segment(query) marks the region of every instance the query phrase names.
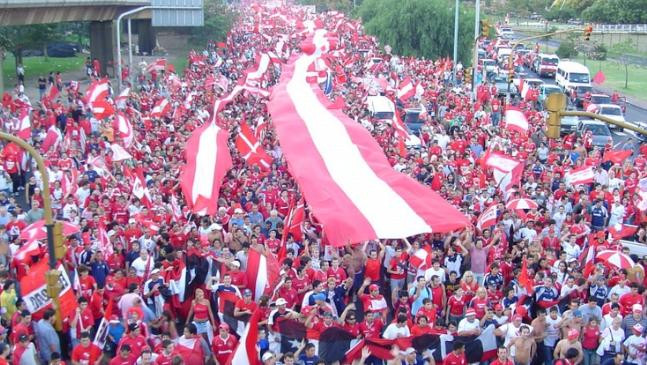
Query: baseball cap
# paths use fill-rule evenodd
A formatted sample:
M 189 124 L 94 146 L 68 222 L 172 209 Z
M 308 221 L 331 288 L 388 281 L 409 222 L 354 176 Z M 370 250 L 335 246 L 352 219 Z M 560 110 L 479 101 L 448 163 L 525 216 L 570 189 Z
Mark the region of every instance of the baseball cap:
M 497 304 L 494 306 L 494 310 L 498 311 L 499 310 L 503 310 L 503 306 L 501 304 Z
M 128 329 L 129 331 L 133 331 L 139 328 L 139 325 L 136 323 L 132 323 L 128 325 Z
M 578 309 L 577 309 L 573 311 L 573 315 L 576 317 L 581 318 L 582 316 L 582 314 L 580 310 Z
M 632 310 L 635 311 L 641 312 L 643 311 L 643 307 L 642 305 L 637 303 L 632 306 Z
M 369 290 L 372 291 L 379 290 L 379 286 L 375 284 L 372 284 L 369 286 Z
M 220 330 L 221 329 L 229 330 L 230 327 L 229 326 L 227 323 L 221 323 L 219 326 Z
M 284 305 L 288 304 L 287 303 L 287 301 L 283 298 L 278 298 L 275 303 L 276 303 L 277 306 Z
M 319 293 L 312 295 L 312 299 L 316 301 L 324 301 L 325 299 L 325 295 L 322 293 Z
M 243 292 L 243 296 L 250 296 L 252 295 L 252 291 L 249 289 L 245 289 Z
M 466 310 L 466 316 L 475 316 L 476 314 L 475 310 L 471 308 Z
M 243 212 L 244 211 L 240 208 L 236 208 L 234 211 L 235 214 L 242 214 Z
M 523 318 L 522 316 L 517 314 L 518 315 L 514 315 L 512 319 L 514 320 L 512 321 L 517 320 L 522 320 Z
M 112 315 L 110 318 L 109 323 L 118 323 L 120 322 L 118 316 L 116 315 Z
M 263 362 L 267 361 L 275 357 L 273 353 L 269 351 L 268 351 L 263 354 L 262 359 Z
M 644 328 L 640 323 L 636 323 L 632 328 L 635 332 L 640 333 L 642 333 L 644 329 Z
M 235 260 L 231 262 L 231 265 L 236 266 L 238 268 L 242 267 L 241 266 L 241 263 L 237 260 Z
M 23 342 L 28 340 L 28 336 L 25 334 L 21 334 L 18 339 L 20 341 L 18 342 Z
M 404 351 L 402 351 L 403 356 L 404 355 L 408 355 L 416 353 L 415 349 L 411 347 L 406 348 Z
M 568 333 L 568 339 L 575 339 L 579 337 L 579 331 L 576 329 L 570 329 Z

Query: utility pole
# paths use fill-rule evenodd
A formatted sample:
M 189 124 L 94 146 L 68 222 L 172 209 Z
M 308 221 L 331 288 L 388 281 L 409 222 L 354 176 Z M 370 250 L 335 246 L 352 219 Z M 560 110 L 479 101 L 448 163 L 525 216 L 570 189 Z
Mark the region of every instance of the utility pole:
M 476 100 L 476 78 L 478 62 L 478 40 L 480 36 L 480 28 L 479 30 L 480 22 L 480 0 L 475 0 L 475 14 L 474 43 L 475 41 L 474 48 L 474 55 L 472 67 L 473 72 L 472 79 L 472 101 Z
M 453 59 L 453 79 L 455 83 L 456 77 L 456 69 L 458 54 L 458 37 L 459 23 L 458 25 L 459 19 L 459 0 L 455 0 L 455 4 L 454 35 Z

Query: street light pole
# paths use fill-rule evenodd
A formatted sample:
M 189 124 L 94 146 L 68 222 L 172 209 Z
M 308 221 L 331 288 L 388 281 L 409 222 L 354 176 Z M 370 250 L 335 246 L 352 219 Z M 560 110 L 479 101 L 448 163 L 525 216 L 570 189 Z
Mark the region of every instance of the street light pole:
M 453 59 L 453 77 L 454 83 L 456 80 L 456 69 L 458 54 L 458 37 L 459 23 L 458 25 L 459 19 L 459 0 L 456 0 L 455 3 L 454 29 L 454 36 Z
M 475 44 L 474 45 L 474 51 L 472 69 L 473 74 L 472 75 L 472 101 L 476 100 L 476 88 L 477 84 L 476 80 L 478 61 L 478 40 L 480 35 L 480 31 L 479 27 L 480 23 L 480 0 L 475 0 L 475 19 L 474 40 Z

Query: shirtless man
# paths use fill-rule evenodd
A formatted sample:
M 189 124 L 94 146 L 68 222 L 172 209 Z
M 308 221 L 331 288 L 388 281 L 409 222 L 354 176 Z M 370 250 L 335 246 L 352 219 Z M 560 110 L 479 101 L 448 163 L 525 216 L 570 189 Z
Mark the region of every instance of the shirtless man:
M 526 325 L 521 325 L 520 336 L 513 339 L 508 345 L 508 349 L 513 346 L 515 347 L 514 356 L 514 360 L 515 364 L 520 365 L 530 365 L 536 353 L 537 347 L 534 337 L 530 337 L 530 327 Z
M 532 334 L 536 342 L 537 346 L 537 352 L 540 358 L 538 361 L 544 356 L 545 350 L 544 340 L 547 335 L 546 329 L 547 325 L 546 319 L 547 317 L 545 309 L 539 308 L 536 312 L 537 317 L 531 323 L 532 330 Z
M 583 353 L 581 344 L 579 340 L 579 336 L 580 332 L 574 329 L 570 329 L 568 333 L 568 337 L 559 341 L 555 347 L 554 354 L 553 352 L 554 359 L 566 359 L 566 354 L 569 349 L 573 348 L 578 351 L 578 355 L 573 362 L 574 365 L 580 364 L 583 359 Z

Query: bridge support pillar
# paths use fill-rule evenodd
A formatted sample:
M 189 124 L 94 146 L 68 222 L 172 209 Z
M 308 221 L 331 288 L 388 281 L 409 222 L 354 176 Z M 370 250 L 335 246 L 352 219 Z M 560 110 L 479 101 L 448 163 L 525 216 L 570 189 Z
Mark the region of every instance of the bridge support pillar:
M 141 19 L 136 21 L 137 25 L 136 27 L 138 35 L 138 42 L 139 52 L 144 53 L 151 55 L 153 50 L 156 46 L 156 38 L 154 28 L 152 27 L 152 23 L 151 19 Z
M 90 23 L 90 51 L 92 60 L 98 59 L 101 65 L 101 76 L 107 74 L 114 78 L 115 68 L 114 61 L 116 49 L 115 31 L 113 21 L 94 21 Z

